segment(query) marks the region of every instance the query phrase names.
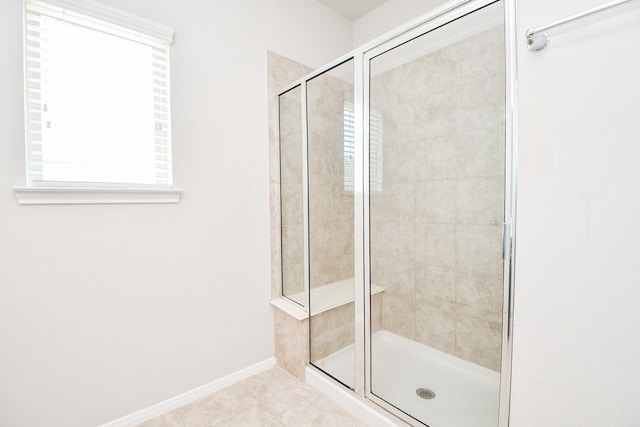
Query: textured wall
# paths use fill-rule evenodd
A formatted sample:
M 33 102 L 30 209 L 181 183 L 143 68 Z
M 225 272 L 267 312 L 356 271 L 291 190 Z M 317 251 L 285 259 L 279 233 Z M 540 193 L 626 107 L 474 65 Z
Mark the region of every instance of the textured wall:
M 267 52 L 267 63 L 269 132 L 270 196 L 271 250 L 271 294 L 274 299 L 283 292 L 288 295 L 304 291 L 303 270 L 303 223 L 302 200 L 302 143 L 301 89 L 296 88 L 279 98 L 278 93 L 290 84 L 312 71 L 309 67 L 272 52 Z
M 312 288 L 354 277 L 353 191 L 345 191 L 344 156 L 344 108 L 345 102 L 353 103 L 353 85 L 332 75 L 335 70 L 314 78 L 308 83 L 307 100 L 309 186 L 310 287 Z M 349 76 L 353 76 L 353 61 L 341 65 L 338 69 Z
M 309 67 L 269 51 L 267 57 L 268 108 L 269 122 L 270 204 L 271 250 L 271 298 L 278 298 L 284 290 L 286 294 L 304 291 L 303 273 L 302 184 L 302 166 L 300 89 L 296 89 L 279 99 L 278 94 L 285 87 L 311 71 Z M 275 354 L 278 365 L 299 379 L 304 381 L 304 370 L 308 362 L 308 320 L 299 320 L 274 307 L 274 328 Z M 280 109 L 282 119 L 278 118 Z M 283 268 L 286 273 L 283 280 Z
M 280 206 L 276 210 L 275 214 L 280 213 L 281 228 L 275 231 L 281 233 L 282 292 L 285 296 L 304 292 L 304 229 L 303 206 L 303 177 L 302 142 L 301 87 L 297 86 L 286 93 L 278 96 L 279 114 L 280 187 Z M 288 73 L 291 74 L 295 68 Z
M 353 102 L 353 86 L 338 78 L 325 74 L 310 81 L 308 85 L 307 102 L 309 198 L 310 254 L 310 284 L 312 288 L 353 277 L 353 193 L 344 190 L 343 154 L 344 102 Z M 300 104 L 301 98 L 300 88 L 295 88 L 279 97 L 279 121 L 273 120 L 271 124 L 272 132 L 271 145 L 272 149 L 272 231 L 281 235 L 282 252 L 280 257 L 277 241 L 273 241 L 274 275 L 278 273 L 278 266 L 282 263 L 282 289 L 286 296 L 304 291 L 303 191 L 302 178 L 302 120 Z M 270 86 L 281 88 L 287 86 L 283 82 L 290 82 L 311 71 L 302 65 L 270 53 L 270 62 L 274 63 Z M 274 297 L 277 293 L 279 278 L 274 278 Z M 352 72 L 352 64 L 340 66 Z M 278 129 L 279 133 L 279 155 L 273 152 L 278 148 Z M 271 109 L 277 111 L 277 104 L 273 103 Z M 278 230 L 280 220 L 283 228 Z M 280 191 L 281 202 L 277 199 Z
M 371 84 L 371 109 L 381 115 L 383 123 L 383 157 L 382 190 L 371 194 L 371 236 L 372 282 L 385 288 L 383 315 L 385 329 L 495 370 L 499 370 L 500 356 L 502 288 L 501 227 L 503 220 L 504 128 L 504 65 L 503 32 L 497 28 L 482 32 L 375 76 Z
M 371 91 L 371 109 L 383 119 L 382 188 L 371 195 L 371 235 L 372 281 L 386 289 L 380 313 L 374 306 L 374 317 L 383 318 L 383 328 L 495 370 L 499 370 L 500 356 L 502 288 L 501 225 L 503 216 L 504 154 L 504 70 L 503 31 L 493 28 L 373 77 Z M 311 287 L 330 283 L 353 276 L 353 197 L 344 191 L 343 160 L 343 105 L 353 88 L 328 74 L 311 80 L 308 92 Z M 353 342 L 353 306 L 345 306 L 311 319 L 312 361 Z M 289 208 L 290 203 L 283 203 L 283 219 L 296 226 L 283 226 L 285 264 L 297 254 L 294 271 L 302 289 L 302 229 L 296 219 L 302 220 L 300 187 L 297 183 L 283 183 L 282 187 L 295 202 L 296 209 Z M 281 126 L 282 147 L 287 148 L 291 132 L 299 132 L 299 123 L 294 126 Z M 296 98 L 285 103 L 287 113 L 299 109 Z M 283 163 L 283 170 L 295 170 L 298 177 L 299 170 Z M 285 268 L 285 281 L 294 275 Z M 301 154 L 296 148 L 292 162 Z
M 310 256 L 311 284 L 313 288 L 353 277 L 353 192 L 345 191 L 343 162 L 344 148 L 344 102 L 353 102 L 353 85 L 338 78 L 326 74 L 311 80 L 308 90 L 310 240 Z M 272 294 L 277 297 L 280 291 L 280 261 L 284 273 L 282 287 L 286 296 L 304 290 L 303 263 L 302 168 L 300 90 L 296 88 L 280 97 L 280 118 L 277 117 L 278 107 L 277 92 L 311 70 L 301 64 L 270 52 L 268 56 L 268 74 L 270 93 L 271 200 L 272 246 Z M 316 360 L 354 342 L 354 305 L 351 303 L 313 316 L 311 320 L 311 342 L 312 360 Z M 306 343 L 307 323 L 293 320 L 283 313 L 276 312 L 276 356 L 283 367 L 295 375 L 301 376 L 301 368 L 308 360 L 308 345 L 292 347 L 291 343 L 303 336 Z M 278 197 L 282 190 L 282 203 Z M 349 63 L 345 68 L 352 69 Z M 280 226 L 282 220 L 282 239 Z
M 310 361 L 315 362 L 347 346 L 354 344 L 355 340 L 355 334 L 354 322 L 355 310 L 353 302 L 326 311 L 313 316 L 311 320 L 311 331 Z M 372 306 L 372 320 L 371 329 L 373 333 L 382 329 L 382 306 L 384 297 L 383 293 L 378 293 L 372 296 L 371 304 Z

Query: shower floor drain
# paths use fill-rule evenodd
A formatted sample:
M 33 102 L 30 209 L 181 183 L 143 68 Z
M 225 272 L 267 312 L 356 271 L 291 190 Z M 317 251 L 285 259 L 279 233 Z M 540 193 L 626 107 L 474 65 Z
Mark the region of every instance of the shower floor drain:
M 418 388 L 416 391 L 417 396 L 423 399 L 428 399 L 426 400 L 434 399 L 436 396 L 435 392 L 429 389 L 425 388 Z

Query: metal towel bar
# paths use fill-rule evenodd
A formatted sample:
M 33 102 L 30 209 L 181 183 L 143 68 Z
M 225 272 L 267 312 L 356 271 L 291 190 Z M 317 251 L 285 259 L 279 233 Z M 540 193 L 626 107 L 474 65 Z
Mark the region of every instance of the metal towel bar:
M 534 52 L 542 50 L 548 45 L 550 38 L 544 31 L 549 29 L 575 20 L 628 2 L 633 0 L 617 0 L 586 11 L 574 15 L 561 20 L 556 21 L 550 24 L 536 28 L 531 28 L 526 31 L 527 45 L 529 50 Z

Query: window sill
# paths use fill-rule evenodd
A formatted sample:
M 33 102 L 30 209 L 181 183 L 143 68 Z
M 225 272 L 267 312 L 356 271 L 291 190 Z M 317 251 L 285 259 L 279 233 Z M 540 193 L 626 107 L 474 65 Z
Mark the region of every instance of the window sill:
M 55 187 L 13 187 L 14 193 L 20 205 L 78 204 L 133 204 L 166 203 L 178 203 L 183 190 L 173 189 L 97 188 L 77 188 Z

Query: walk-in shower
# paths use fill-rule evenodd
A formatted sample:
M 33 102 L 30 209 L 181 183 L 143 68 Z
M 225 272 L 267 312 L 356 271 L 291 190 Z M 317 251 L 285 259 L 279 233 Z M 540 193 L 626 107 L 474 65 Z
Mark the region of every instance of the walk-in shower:
M 509 42 L 503 1 L 467 1 L 448 5 L 390 37 L 363 47 L 285 88 L 279 96 L 281 214 L 283 295 L 306 308 L 309 315 L 309 363 L 335 380 L 409 422 L 436 427 L 496 427 L 506 411 L 509 357 L 509 303 L 511 284 L 512 191 L 511 90 Z

